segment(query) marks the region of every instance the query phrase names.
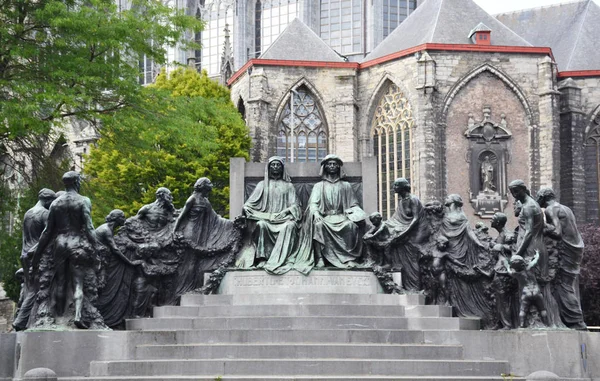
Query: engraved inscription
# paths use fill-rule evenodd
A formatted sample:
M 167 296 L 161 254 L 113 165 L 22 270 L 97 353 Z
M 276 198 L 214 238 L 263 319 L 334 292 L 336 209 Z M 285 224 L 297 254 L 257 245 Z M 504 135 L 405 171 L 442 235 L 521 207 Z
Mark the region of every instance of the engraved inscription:
M 254 276 L 236 277 L 234 280 L 234 287 L 253 287 L 276 286 L 370 286 L 372 283 L 372 278 L 368 276 L 334 276 L 330 275 L 326 276 L 311 275 L 310 277 L 296 276 L 280 277 L 282 276 L 271 276 L 267 277 L 263 276 Z

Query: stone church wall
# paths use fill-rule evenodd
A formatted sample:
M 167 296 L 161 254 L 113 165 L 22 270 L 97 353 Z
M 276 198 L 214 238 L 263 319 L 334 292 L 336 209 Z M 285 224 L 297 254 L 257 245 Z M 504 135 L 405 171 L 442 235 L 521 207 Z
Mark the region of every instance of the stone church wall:
M 575 111 L 561 109 L 561 119 L 566 119 L 573 131 L 581 134 L 581 140 L 575 149 L 582 150 L 582 163 L 577 163 L 573 170 L 581 176 L 581 186 L 573 188 L 573 208 L 579 222 L 598 223 L 600 219 L 600 205 L 598 191 L 598 163 L 600 159 L 600 152 L 597 145 L 590 138 L 589 134 L 596 135 L 592 132 L 600 123 L 600 78 L 596 77 L 579 78 L 575 77 L 571 83 L 578 88 L 573 90 L 581 94 L 573 101 Z M 565 83 L 571 79 L 565 79 L 560 83 Z M 571 200 L 563 200 L 567 203 Z
M 540 119 L 538 88 L 538 66 L 541 56 L 512 54 L 481 53 L 428 52 L 435 63 L 435 86 L 434 90 L 418 85 L 429 81 L 419 70 L 418 56 L 411 56 L 363 70 L 359 74 L 358 94 L 359 120 L 359 133 L 362 139 L 361 154 L 367 156 L 373 155 L 371 129 L 374 107 L 387 80 L 398 85 L 412 104 L 415 121 L 414 171 L 418 173 L 414 182 L 415 193 L 425 200 L 440 199 L 450 193 L 459 193 L 465 201 L 465 210 L 474 213 L 469 203 L 469 168 L 465 157 L 468 144 L 464 135 L 470 114 L 478 121 L 482 120 L 484 106 L 491 107 L 491 120 L 496 123 L 501 122 L 501 114 L 505 114 L 508 128 L 514 135 L 511 144 L 511 161 L 507 169 L 508 180 L 520 178 L 529 183 L 534 183 L 534 168 L 539 165 L 539 161 L 531 148 L 537 145 L 531 124 L 538 124 Z M 449 94 L 461 79 L 486 64 L 493 70 L 501 72 L 509 81 L 504 81 L 487 69 L 476 75 L 450 98 Z M 552 115 L 546 117 L 552 120 Z
M 291 89 L 304 84 L 319 102 L 328 128 L 329 136 L 329 152 L 333 152 L 341 156 L 344 161 L 359 161 L 358 150 L 358 142 L 355 119 L 356 115 L 355 106 L 355 91 L 356 73 L 353 69 L 291 67 L 254 67 L 250 77 L 246 75 L 235 83 L 232 89 L 232 98 L 236 104 L 238 99 L 245 96 L 250 86 L 250 96 L 246 99 L 246 118 L 252 134 L 254 145 L 251 155 L 253 161 L 264 161 L 276 152 L 276 139 L 279 120 L 284 106 L 289 100 Z
M 535 54 L 438 51 L 428 51 L 415 54 L 360 70 L 319 67 L 256 66 L 239 78 L 232 87 L 232 99 L 236 105 L 243 98 L 247 120 L 254 143 L 251 161 L 263 161 L 276 152 L 277 127 L 285 103 L 289 101 L 290 89 L 305 84 L 319 102 L 329 130 L 329 152 L 339 154 L 345 161 L 359 161 L 364 157 L 374 156 L 372 132 L 373 117 L 378 102 L 390 83 L 396 84 L 411 104 L 415 125 L 412 135 L 413 145 L 412 155 L 413 191 L 425 201 L 442 200 L 447 194 L 458 193 L 463 197 L 466 212 L 476 218 L 470 202 L 473 198 L 469 193 L 480 172 L 479 164 L 469 164 L 466 156 L 470 145 L 465 135 L 470 120 L 478 124 L 484 119 L 484 109 L 489 109 L 489 122 L 503 124 L 513 137 L 509 139 L 503 187 L 497 191 L 503 199 L 506 213 L 513 213 L 506 184 L 515 179 L 523 179 L 535 193 L 541 186 L 552 186 L 568 200 L 585 182 L 583 177 L 560 163 L 568 164 L 571 160 L 561 148 L 561 139 L 572 139 L 562 144 L 569 150 L 577 142 L 560 127 L 567 122 L 559 107 L 562 98 L 556 82 L 556 68 L 547 55 Z M 581 101 L 584 112 L 589 115 L 600 102 L 600 79 L 588 78 L 575 81 L 581 89 Z

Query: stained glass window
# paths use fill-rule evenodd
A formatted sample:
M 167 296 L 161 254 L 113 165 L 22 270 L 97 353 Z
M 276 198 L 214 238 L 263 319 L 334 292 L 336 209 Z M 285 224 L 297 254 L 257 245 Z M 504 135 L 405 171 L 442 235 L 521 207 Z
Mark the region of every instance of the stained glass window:
M 306 87 L 301 87 L 292 92 L 284 110 L 279 126 L 277 142 L 277 154 L 288 161 L 292 161 L 292 156 L 296 162 L 314 162 L 319 161 L 326 156 L 328 151 L 327 142 L 327 128 L 321 112 L 315 100 Z
M 396 178 L 403 177 L 410 181 L 411 175 L 412 130 L 414 126 L 412 108 L 406 97 L 397 86 L 391 84 L 378 102 L 373 120 L 372 129 L 374 152 L 378 160 L 378 197 L 379 209 L 384 216 L 388 218 L 393 214 L 397 203 L 397 195 L 393 195 L 393 183 Z

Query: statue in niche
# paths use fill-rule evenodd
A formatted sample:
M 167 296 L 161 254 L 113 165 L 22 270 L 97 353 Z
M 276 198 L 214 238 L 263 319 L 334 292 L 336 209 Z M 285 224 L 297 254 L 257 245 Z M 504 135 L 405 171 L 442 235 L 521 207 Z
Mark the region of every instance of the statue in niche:
M 487 154 L 481 164 L 481 172 L 482 192 L 496 192 L 496 187 L 494 184 L 494 166 L 490 160 L 490 156 Z
M 233 264 L 235 258 L 234 253 L 238 250 L 241 235 L 240 230 L 243 226 L 243 218 L 238 218 L 234 221 L 223 218 L 214 211 L 208 197 L 213 188 L 212 182 L 206 176 L 195 181 L 193 194 L 189 197 L 176 222 L 174 228 L 175 233 L 179 241 L 183 242 L 183 254 L 176 271 L 176 277 L 173 298 L 173 302 L 184 293 L 201 288 L 203 284 L 204 273 L 215 270 L 221 266 L 228 267 Z
M 571 209 L 557 202 L 554 191 L 550 188 L 541 188 L 537 194 L 537 201 L 544 210 L 547 221 L 544 234 L 556 241 L 559 261 L 557 279 L 554 290 L 554 295 L 558 304 L 560 315 L 563 322 L 570 328 L 586 331 L 587 327 L 584 322 L 580 302 L 576 288 L 576 282 L 580 272 L 580 266 L 583 254 L 584 244 L 581 236 L 578 230 L 575 217 Z
M 491 218 L 495 212 L 502 212 L 508 201 L 506 197 L 507 192 L 506 177 L 507 167 L 511 159 L 510 151 L 511 133 L 508 129 L 505 115 L 502 113 L 500 123 L 493 123 L 491 116 L 491 107 L 485 107 L 483 111 L 483 119 L 480 123 L 475 122 L 471 114 L 469 114 L 468 125 L 465 135 L 469 142 L 469 146 L 466 156 L 466 160 L 470 165 L 470 200 L 475 210 L 476 214 L 483 218 Z
M 35 297 L 37 293 L 37 282 L 34 278 L 33 274 L 38 269 L 32 269 L 32 259 L 29 253 L 37 245 L 41 235 L 47 223 L 50 205 L 56 198 L 56 193 L 49 189 L 43 188 L 38 192 L 38 201 L 35 206 L 28 210 L 24 215 L 22 232 L 23 240 L 21 256 L 23 283 L 20 300 L 19 311 L 13 322 L 13 328 L 17 331 L 26 329 L 29 321 L 31 310 L 35 301 Z
M 543 296 L 539 286 L 535 275 L 532 270 L 538 263 L 540 253 L 536 251 L 533 258 L 527 263 L 524 258 L 519 255 L 514 255 L 510 258 L 510 262 L 504 258 L 505 266 L 508 274 L 518 280 L 521 292 L 520 297 L 519 328 L 525 328 L 527 314 L 530 312 L 531 305 L 535 305 L 540 315 L 542 321 L 546 326 L 550 326 Z
M 79 194 L 81 181 L 79 173 L 71 171 L 64 174 L 62 179 L 67 192 L 60 196 L 50 205 L 47 224 L 33 253 L 33 267 L 37 269 L 37 262 L 39 258 L 39 288 L 36 304 L 32 312 L 34 321 L 29 327 L 47 327 L 56 324 L 64 326 L 72 324 L 79 329 L 106 329 L 103 318 L 94 305 L 97 295 L 97 274 L 98 262 L 95 250 L 97 243 L 91 216 L 91 204 L 90 199 Z
M 399 178 L 395 180 L 393 187 L 394 191 L 399 197 L 399 201 L 397 207 L 393 216 L 385 222 L 390 233 L 390 253 L 391 267 L 401 269 L 403 286 L 405 290 L 417 291 L 421 290 L 419 259 L 422 254 L 420 246 L 427 240 L 429 232 L 425 222 L 425 211 L 419 199 L 415 196 L 411 194 L 411 187 L 409 182 L 404 178 Z
M 284 162 L 282 158 L 276 156 L 269 158 L 265 168 L 264 178 L 256 187 L 244 205 L 243 209 L 252 235 L 250 249 L 243 250 L 236 263 L 237 268 L 250 268 L 255 266 L 275 275 L 284 273 L 290 270 L 289 260 L 296 248 L 302 214 L 299 201 L 290 177 L 285 168 Z
M 550 282 L 549 269 L 549 259 L 544 240 L 544 218 L 543 213 L 539 205 L 531 196 L 528 188 L 522 180 L 514 180 L 509 185 L 509 189 L 512 195 L 518 203 L 518 232 L 514 255 L 518 255 L 526 260 L 533 258 L 536 254 L 539 255 L 538 265 L 535 268 L 535 274 L 541 290 L 544 299 L 544 303 L 547 313 L 547 322 L 546 326 L 559 327 L 563 327 L 560 317 L 557 303 L 552 293 Z M 528 326 L 533 327 L 541 322 L 533 321 Z
M 100 258 L 102 268 L 99 283 L 99 293 L 96 305 L 103 317 L 106 325 L 113 327 L 121 325 L 126 317 L 131 317 L 132 304 L 130 289 L 134 287 L 134 280 L 137 272 L 141 270 L 141 261 L 133 262 L 123 254 L 117 245 L 114 238 L 114 231 L 125 224 L 125 214 L 120 209 L 115 209 L 106 216 L 105 223 L 96 229 L 98 244 L 97 251 Z
M 330 154 L 322 160 L 320 173 L 322 180 L 313 187 L 309 201 L 299 247 L 294 260 L 294 269 L 304 274 L 308 274 L 314 266 L 323 267 L 327 265 L 337 268 L 347 269 L 357 267 L 362 254 L 362 236 L 360 232 L 367 216 L 360 206 L 352 186 L 348 182 L 343 180 L 345 174 L 342 168 L 343 162 L 338 156 Z

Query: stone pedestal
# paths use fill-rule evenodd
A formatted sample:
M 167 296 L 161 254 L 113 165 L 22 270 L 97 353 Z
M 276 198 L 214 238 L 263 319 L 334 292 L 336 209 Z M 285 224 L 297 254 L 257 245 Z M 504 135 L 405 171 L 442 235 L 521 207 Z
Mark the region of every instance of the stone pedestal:
M 376 294 L 384 292 L 374 274 L 370 271 L 313 270 L 308 277 L 293 271 L 283 275 L 271 275 L 262 271 L 232 271 L 227 273 L 222 281 L 217 293 L 226 295 L 247 294 Z

